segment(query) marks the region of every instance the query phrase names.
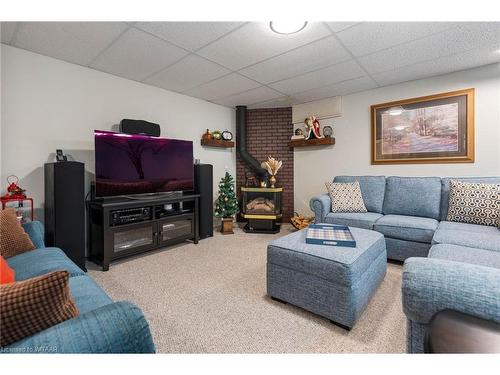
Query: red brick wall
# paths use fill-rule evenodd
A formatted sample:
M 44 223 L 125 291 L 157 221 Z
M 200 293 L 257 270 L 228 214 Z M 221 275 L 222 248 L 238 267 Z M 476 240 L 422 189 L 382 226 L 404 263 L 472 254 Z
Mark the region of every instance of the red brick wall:
M 292 108 L 286 108 L 249 109 L 247 112 L 247 151 L 260 162 L 266 160 L 270 156 L 283 161 L 283 165 L 277 175 L 277 181 L 276 186 L 284 188 L 282 200 L 283 204 L 283 222 L 288 222 L 294 211 L 293 202 L 294 169 L 293 167 L 294 159 L 293 149 L 290 149 L 288 145 L 293 132 L 292 115 Z M 253 172 L 237 154 L 236 175 L 237 190 L 240 194 L 240 187 L 245 185 L 245 172 Z

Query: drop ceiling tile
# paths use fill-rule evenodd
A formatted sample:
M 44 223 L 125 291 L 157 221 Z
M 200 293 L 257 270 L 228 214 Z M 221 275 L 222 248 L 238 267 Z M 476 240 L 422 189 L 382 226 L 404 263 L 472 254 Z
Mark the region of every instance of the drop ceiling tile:
M 295 94 L 292 96 L 295 103 L 303 103 L 322 99 L 335 96 L 344 95 L 371 89 L 377 87 L 377 86 L 373 80 L 367 76 L 362 77 L 346 81 L 323 87 Z
M 1 40 L 2 43 L 10 44 L 17 24 L 19 23 L 17 22 L 1 22 L 0 28 Z
M 468 23 L 446 31 L 402 45 L 394 47 L 366 56 L 359 58 L 358 61 L 366 68 L 368 72 L 374 74 L 397 69 L 406 66 L 422 62 L 440 58 L 446 56 L 475 49 L 493 50 L 500 46 L 500 23 L 495 23 Z
M 136 27 L 153 34 L 178 46 L 194 51 L 204 46 L 242 25 L 242 22 L 139 22 L 134 25 Z
M 189 53 L 188 52 L 171 44 L 149 34 L 139 30 L 132 28 L 127 31 L 92 63 L 91 66 L 97 69 L 126 78 L 141 81 L 152 74 L 157 72 L 178 60 Z
M 82 65 L 87 65 L 104 49 L 124 31 L 128 26 L 122 22 L 21 22 L 13 42 L 14 46 L 59 59 Z
M 330 35 L 328 28 L 322 23 L 309 23 L 305 29 L 295 34 L 286 35 L 274 33 L 270 28 L 268 23 L 263 23 L 251 22 L 198 51 L 196 53 L 231 69 L 237 70 L 285 52 Z
M 312 89 L 347 80 L 360 77 L 366 75 L 366 74 L 359 65 L 354 60 L 350 60 L 326 68 L 288 79 L 271 84 L 269 86 L 285 94 L 292 94 Z
M 331 36 L 285 53 L 252 66 L 241 70 L 239 73 L 263 83 L 269 83 L 285 79 L 335 64 L 350 59 L 350 55 L 340 44 L 333 35 Z
M 237 105 L 250 105 L 256 103 L 278 98 L 282 96 L 282 94 L 265 86 L 263 86 L 241 93 L 227 97 L 222 99 L 215 100 L 212 102 L 226 106 L 233 107 Z
M 291 107 L 293 103 L 292 102 L 291 98 L 287 96 L 282 96 L 280 97 L 262 102 L 260 102 L 249 105 L 249 108 L 270 108 L 287 107 Z
M 336 33 L 351 27 L 355 25 L 360 24 L 360 22 L 326 22 L 326 23 L 330 28 L 332 31 Z
M 471 68 L 484 65 L 500 62 L 500 54 L 492 50 L 490 51 L 473 50 L 468 52 L 444 57 L 438 59 L 416 64 L 399 69 L 373 75 L 373 79 L 380 85 L 385 86 L 402 82 L 414 80 L 433 76 Z
M 337 35 L 345 46 L 356 56 L 362 56 L 403 43 L 443 31 L 457 26 L 457 23 L 443 22 L 364 22 L 343 31 L 338 32 Z
M 187 96 L 188 95 L 208 100 L 213 100 L 222 98 L 249 90 L 260 86 L 260 84 L 236 73 L 232 73 L 223 77 L 201 85 L 197 87 L 184 92 Z
M 205 59 L 195 55 L 191 54 L 171 66 L 148 78 L 143 82 L 156 86 L 175 91 L 182 92 L 222 76 L 230 73 L 231 71 Z

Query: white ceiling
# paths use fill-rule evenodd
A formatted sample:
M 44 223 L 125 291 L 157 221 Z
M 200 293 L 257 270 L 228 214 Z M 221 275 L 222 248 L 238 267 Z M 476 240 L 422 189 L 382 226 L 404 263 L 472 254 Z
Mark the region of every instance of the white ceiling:
M 250 22 L 17 22 L 1 22 L 1 42 L 7 44 L 123 77 L 231 107 L 241 104 L 256 107 L 286 106 L 437 75 L 493 63 L 500 61 L 500 22 L 472 23 L 432 22 L 325 22 L 309 23 L 305 29 L 297 34 L 283 35 L 273 33 L 267 23 Z

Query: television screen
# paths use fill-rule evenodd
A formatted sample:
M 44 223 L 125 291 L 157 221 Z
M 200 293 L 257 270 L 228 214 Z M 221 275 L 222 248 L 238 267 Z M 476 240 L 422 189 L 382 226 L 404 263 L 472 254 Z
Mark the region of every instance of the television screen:
M 193 145 L 192 141 L 169 139 L 140 135 L 134 135 L 95 130 L 95 176 L 96 196 L 101 197 L 123 195 L 141 194 L 193 190 L 194 169 L 193 164 Z

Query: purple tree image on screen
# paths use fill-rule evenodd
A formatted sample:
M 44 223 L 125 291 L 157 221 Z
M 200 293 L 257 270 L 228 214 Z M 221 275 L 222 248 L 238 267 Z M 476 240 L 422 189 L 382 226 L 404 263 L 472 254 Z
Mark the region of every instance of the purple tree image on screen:
M 141 135 L 134 135 L 95 130 L 96 196 L 102 197 L 109 196 L 138 194 L 193 190 L 193 145 L 192 141 L 161 138 Z

